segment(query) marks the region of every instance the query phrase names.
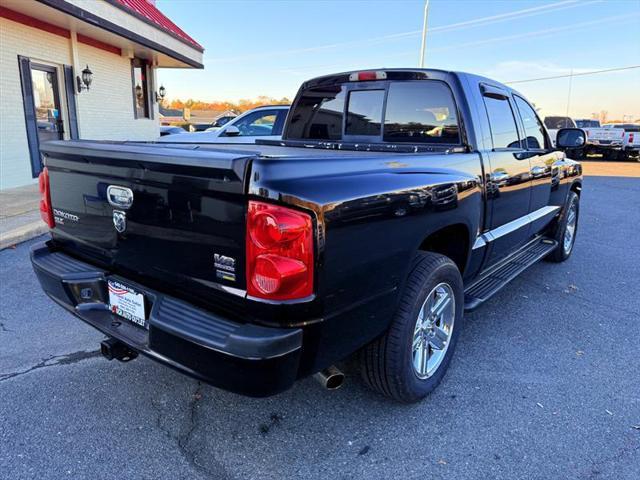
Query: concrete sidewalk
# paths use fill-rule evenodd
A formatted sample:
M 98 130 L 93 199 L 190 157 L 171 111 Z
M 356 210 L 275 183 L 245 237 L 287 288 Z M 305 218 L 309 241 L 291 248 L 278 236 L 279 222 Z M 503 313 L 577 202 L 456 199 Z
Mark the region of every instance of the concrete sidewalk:
M 48 229 L 47 225 L 41 220 L 39 210 L 39 199 L 38 184 L 31 185 L 10 189 L 0 191 L 0 250 L 1 250 L 45 233 Z

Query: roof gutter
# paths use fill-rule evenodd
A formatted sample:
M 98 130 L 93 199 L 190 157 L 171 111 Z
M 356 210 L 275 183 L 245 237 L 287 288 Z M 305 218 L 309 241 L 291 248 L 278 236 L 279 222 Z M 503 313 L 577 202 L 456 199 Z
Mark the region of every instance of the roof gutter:
M 145 47 L 164 54 L 195 68 L 203 69 L 204 65 L 163 45 L 157 43 L 87 11 L 80 8 L 63 0 L 37 0 L 38 2 L 74 17 L 80 20 L 103 29 L 109 32 L 127 39 Z M 192 48 L 197 49 L 192 45 L 188 45 Z

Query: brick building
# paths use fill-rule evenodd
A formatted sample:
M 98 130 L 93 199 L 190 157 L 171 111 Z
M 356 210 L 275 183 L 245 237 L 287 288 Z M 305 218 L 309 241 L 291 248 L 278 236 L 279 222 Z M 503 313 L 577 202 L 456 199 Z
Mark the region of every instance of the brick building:
M 203 48 L 157 9 L 154 0 L 0 0 L 0 190 L 33 183 L 41 169 L 39 143 L 54 139 L 149 140 L 159 137 L 158 90 L 155 71 L 159 68 L 202 68 Z

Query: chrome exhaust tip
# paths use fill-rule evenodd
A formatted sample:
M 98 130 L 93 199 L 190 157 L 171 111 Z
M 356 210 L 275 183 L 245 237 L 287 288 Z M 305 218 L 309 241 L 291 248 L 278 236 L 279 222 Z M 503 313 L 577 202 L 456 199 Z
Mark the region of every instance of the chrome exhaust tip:
M 332 366 L 313 375 L 313 376 L 325 389 L 330 390 L 337 390 L 342 386 L 344 382 L 345 376 L 339 369 L 334 366 Z

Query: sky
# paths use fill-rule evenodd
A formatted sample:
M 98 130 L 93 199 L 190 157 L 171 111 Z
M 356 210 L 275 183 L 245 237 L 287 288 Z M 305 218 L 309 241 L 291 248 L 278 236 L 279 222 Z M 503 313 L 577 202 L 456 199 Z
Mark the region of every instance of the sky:
M 167 89 L 169 99 L 197 99 L 206 101 L 252 99 L 261 95 L 293 98 L 301 82 L 316 76 L 344 71 L 388 67 L 418 67 L 425 1 L 381 0 L 360 1 L 338 0 L 243 1 L 211 0 L 157 0 L 157 7 L 204 47 L 204 70 L 161 69 L 157 76 Z M 640 0 L 430 0 L 425 62 L 426 67 L 471 72 L 506 82 L 640 65 Z M 623 71 L 512 84 L 540 109 L 542 115 L 569 115 L 578 118 L 590 118 L 594 112 L 608 111 L 608 119 L 640 118 L 640 68 Z

